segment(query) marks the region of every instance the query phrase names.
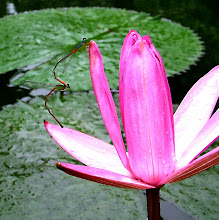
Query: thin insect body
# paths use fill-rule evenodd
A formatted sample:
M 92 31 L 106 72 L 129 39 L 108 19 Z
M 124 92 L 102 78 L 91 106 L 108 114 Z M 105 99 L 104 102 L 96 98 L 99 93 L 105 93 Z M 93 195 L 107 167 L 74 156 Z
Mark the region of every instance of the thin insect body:
M 67 89 L 68 88 L 70 88 L 70 85 L 65 83 L 62 85 L 56 85 L 46 96 L 45 102 L 45 106 L 50 114 L 59 124 L 62 129 L 63 127 L 63 126 L 59 121 L 50 110 L 48 106 L 47 105 L 47 101 L 51 94 L 56 90 L 63 91 Z
M 77 50 L 81 48 L 83 46 L 87 44 L 87 39 L 85 38 L 83 38 L 83 40 L 75 46 L 73 51 L 65 56 L 57 62 L 53 69 L 54 76 L 56 80 L 57 80 L 63 84 L 65 84 L 64 82 L 56 77 L 56 75 L 55 71 L 59 63 L 60 63 L 67 58 L 73 54 L 77 52 Z
M 60 63 L 71 55 L 75 53 L 79 49 L 83 46 L 86 46 L 87 44 L 87 39 L 85 38 L 83 38 L 83 40 L 75 46 L 73 51 L 65 56 L 57 62 L 53 69 L 54 78 L 62 84 L 55 85 L 53 86 L 54 88 L 46 95 L 45 102 L 45 106 L 48 111 L 50 114 L 57 122 L 60 126 L 62 129 L 63 127 L 63 126 L 55 116 L 50 110 L 47 104 L 48 99 L 55 90 L 63 91 L 71 87 L 70 86 L 70 85 L 65 83 L 65 82 L 56 77 L 56 75 L 55 71 L 59 63 Z M 36 86 L 38 84 L 42 86 L 40 87 L 44 87 L 46 84 L 47 88 L 49 86 L 48 84 L 29 81 L 25 81 L 24 85 L 27 85 L 28 88 L 28 84 L 30 85 L 32 84 Z
M 62 129 L 63 127 L 63 126 L 57 118 L 56 118 L 47 105 L 47 103 L 48 99 L 55 90 L 63 91 L 71 87 L 70 86 L 70 85 L 65 83 L 65 82 L 61 85 L 62 84 L 55 85 L 51 85 L 43 83 L 37 82 L 35 82 L 29 81 L 28 80 L 24 82 L 24 87 L 26 84 L 28 88 L 29 87 L 31 87 L 27 85 L 32 85 L 31 84 L 35 86 L 36 88 L 37 84 L 41 87 L 46 86 L 47 86 L 48 89 L 48 86 L 53 86 L 54 88 L 46 95 L 45 102 L 45 106 L 48 111 L 50 114 L 57 122 L 60 126 Z M 61 79 L 60 82 L 62 83 Z
M 70 85 L 65 83 L 65 82 L 56 77 L 56 75 L 55 71 L 59 63 L 60 63 L 71 55 L 75 53 L 79 49 L 83 46 L 86 45 L 87 39 L 85 38 L 83 38 L 83 40 L 75 46 L 74 50 L 70 53 L 65 56 L 57 62 L 53 69 L 54 78 L 61 83 L 63 84 L 61 85 L 57 85 L 46 95 L 45 104 L 46 107 L 48 111 L 59 124 L 63 129 L 63 126 L 59 121 L 53 114 L 50 110 L 47 105 L 47 101 L 50 95 L 56 90 L 64 91 L 66 88 L 70 88 Z

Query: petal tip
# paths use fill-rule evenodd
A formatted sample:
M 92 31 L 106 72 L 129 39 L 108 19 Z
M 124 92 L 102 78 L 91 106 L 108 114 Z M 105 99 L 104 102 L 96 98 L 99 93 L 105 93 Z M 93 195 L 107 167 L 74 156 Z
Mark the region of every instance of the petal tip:
M 89 48 L 96 45 L 96 42 L 92 40 L 89 42 Z
M 56 162 L 56 167 L 61 170 L 64 170 L 62 169 L 63 167 L 60 162 Z
M 44 119 L 44 123 L 45 127 L 47 127 L 49 123 L 45 120 Z

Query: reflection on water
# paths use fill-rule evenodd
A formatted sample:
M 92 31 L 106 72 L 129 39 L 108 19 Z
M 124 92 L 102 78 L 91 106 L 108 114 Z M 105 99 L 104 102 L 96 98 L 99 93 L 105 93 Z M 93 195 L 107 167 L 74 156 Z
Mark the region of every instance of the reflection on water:
M 14 3 L 11 3 L 7 2 L 7 14 L 12 15 L 12 14 L 16 15 L 17 14 Z

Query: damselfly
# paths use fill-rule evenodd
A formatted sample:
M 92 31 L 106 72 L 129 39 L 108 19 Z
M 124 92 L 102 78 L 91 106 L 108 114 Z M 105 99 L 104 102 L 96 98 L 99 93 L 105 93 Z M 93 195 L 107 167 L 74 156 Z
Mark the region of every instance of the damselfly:
M 55 85 L 38 82 L 35 82 L 27 80 L 23 84 L 24 87 L 33 88 L 54 88 L 46 95 L 45 102 L 45 106 L 50 114 L 59 124 L 63 129 L 63 126 L 59 121 L 54 115 L 51 111 L 47 105 L 48 98 L 49 98 L 52 93 L 56 90 L 62 91 L 66 91 L 65 90 L 70 88 L 70 85 L 60 80 L 60 81 L 62 84 Z
M 82 38 L 84 39 L 79 43 L 76 45 L 75 46 L 73 50 L 68 54 L 66 55 L 57 62 L 53 69 L 53 73 L 56 80 L 57 80 L 63 84 L 64 84 L 64 82 L 56 77 L 56 73 L 55 71 L 58 65 L 59 64 L 64 60 L 69 57 L 73 54 L 77 52 L 81 47 L 85 47 L 89 44 L 88 43 L 86 38 Z M 67 67 L 67 65 L 64 70 L 65 71 Z

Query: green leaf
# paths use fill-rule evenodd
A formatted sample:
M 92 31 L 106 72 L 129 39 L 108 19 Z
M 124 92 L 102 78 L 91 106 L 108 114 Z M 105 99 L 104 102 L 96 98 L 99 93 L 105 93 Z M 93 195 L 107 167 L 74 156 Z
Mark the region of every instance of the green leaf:
M 25 13 L 6 17 L 0 20 L 0 39 L 1 43 L 0 50 L 0 74 L 15 69 L 25 67 L 29 70 L 23 76 L 11 82 L 14 85 L 20 85 L 26 80 L 39 81 L 47 83 L 55 83 L 52 70 L 57 62 L 63 55 L 59 54 L 64 50 L 68 51 L 78 43 L 85 37 L 90 40 L 95 40 L 100 48 L 103 58 L 105 69 L 111 88 L 118 89 L 118 84 L 119 62 L 120 53 L 124 38 L 131 29 L 137 30 L 142 36 L 146 35 L 150 35 L 151 39 L 163 58 L 166 69 L 167 75 L 171 76 L 189 68 L 201 54 L 202 46 L 198 36 L 191 30 L 178 24 L 165 19 L 155 18 L 151 17 L 145 13 L 140 13 L 125 10 L 104 8 L 70 8 L 66 9 L 51 9 Z M 62 74 L 65 64 L 64 62 L 57 66 L 57 76 L 70 84 L 72 89 L 76 91 L 81 90 L 91 90 L 92 87 L 90 81 L 88 55 L 85 51 L 79 51 L 74 54 L 66 73 Z M 31 69 L 31 64 L 36 64 L 35 68 Z
M 79 163 L 65 152 L 55 143 L 46 130 L 43 124 L 44 119 L 48 120 L 53 123 L 56 123 L 46 110 L 44 106 L 44 100 L 38 97 L 25 102 L 20 101 L 16 104 L 6 108 L 0 112 L 0 124 L 1 128 L 0 137 L 2 147 L 0 153 L 0 164 L 1 168 L 0 177 L 0 215 L 1 219 L 90 219 L 145 219 L 146 215 L 146 200 L 144 195 L 141 191 L 122 189 L 106 186 L 69 176 L 57 169 L 55 165 L 55 161 L 60 161 L 72 163 Z M 84 93 L 62 96 L 58 93 L 49 99 L 48 104 L 53 112 L 60 120 L 63 124 L 67 124 L 71 127 L 110 142 L 110 139 L 106 131 L 93 94 Z

